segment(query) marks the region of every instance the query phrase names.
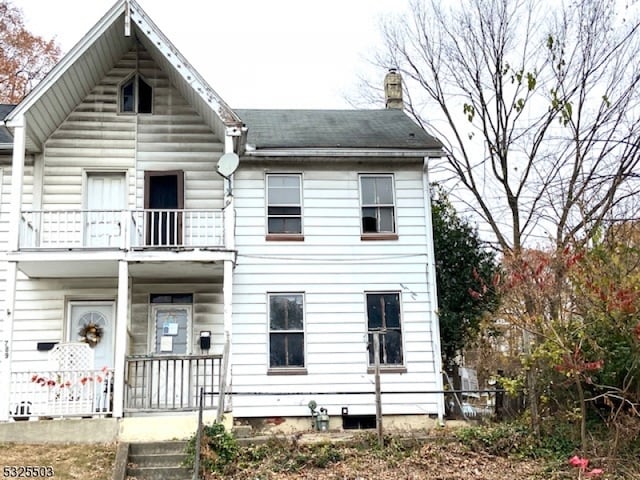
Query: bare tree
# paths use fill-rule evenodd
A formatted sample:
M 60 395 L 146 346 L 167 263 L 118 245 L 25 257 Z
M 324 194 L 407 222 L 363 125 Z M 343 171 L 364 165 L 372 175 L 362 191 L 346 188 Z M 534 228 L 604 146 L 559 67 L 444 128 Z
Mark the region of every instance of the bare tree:
M 406 107 L 419 123 L 445 141 L 448 155 L 440 163 L 458 183 L 451 191 L 489 226 L 497 248 L 517 265 L 526 244 L 541 244 L 559 252 L 571 244 L 587 241 L 602 225 L 630 207 L 639 185 L 637 179 L 640 156 L 640 68 L 640 24 L 618 15 L 615 0 L 585 0 L 560 4 L 539 0 L 462 0 L 452 5 L 436 0 L 412 0 L 408 15 L 388 21 L 382 29 L 386 48 L 376 61 L 382 66 L 398 68 L 406 82 Z M 534 363 L 526 373 L 533 428 L 538 431 L 537 390 Z M 533 297 L 525 292 L 522 302 L 531 319 L 541 314 Z M 549 316 L 560 314 L 560 296 L 548 300 Z M 558 284 L 565 274 L 560 261 L 554 272 Z M 537 332 L 533 328 L 526 344 L 535 345 Z
M 637 25 L 616 16 L 615 1 L 587 0 L 555 9 L 549 2 L 530 0 L 463 0 L 453 8 L 435 1 L 412 1 L 408 16 L 387 22 L 383 29 L 385 52 L 377 59 L 381 65 L 398 67 L 405 78 L 408 96 L 407 109 L 421 124 L 447 142 L 446 168 L 465 188 L 453 192 L 488 224 L 501 252 L 518 252 L 530 236 L 542 237 L 560 247 L 577 238 L 586 238 L 623 202 L 635 193 L 635 172 L 639 158 L 640 111 L 636 108 L 640 88 L 638 70 L 640 33 Z
M 23 15 L 21 10 L 13 5 L 9 0 L 0 0 L 0 102 L 7 103 L 18 103 L 49 71 L 56 63 L 60 56 L 60 50 L 54 40 L 46 40 L 27 31 L 24 25 Z

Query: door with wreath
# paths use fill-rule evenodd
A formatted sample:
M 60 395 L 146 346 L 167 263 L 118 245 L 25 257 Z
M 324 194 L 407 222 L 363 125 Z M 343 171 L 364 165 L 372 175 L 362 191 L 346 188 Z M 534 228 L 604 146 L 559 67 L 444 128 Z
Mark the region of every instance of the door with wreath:
M 70 342 L 85 342 L 90 346 L 93 354 L 93 367 L 95 371 L 94 376 L 100 377 L 103 386 L 95 390 L 95 397 L 96 411 L 110 410 L 110 402 L 112 391 L 112 378 L 104 376 L 106 371 L 112 371 L 114 364 L 114 323 L 115 301 L 69 301 L 68 316 L 68 325 L 66 339 Z

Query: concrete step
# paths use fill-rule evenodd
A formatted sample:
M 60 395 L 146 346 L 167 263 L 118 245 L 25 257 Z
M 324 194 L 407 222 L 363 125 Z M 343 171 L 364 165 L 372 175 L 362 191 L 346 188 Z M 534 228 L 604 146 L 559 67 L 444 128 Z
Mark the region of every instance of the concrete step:
M 141 467 L 165 467 L 182 466 L 187 457 L 184 453 L 180 454 L 176 453 L 177 454 L 145 454 L 129 455 L 129 463 Z
M 165 454 L 180 454 L 185 452 L 187 445 L 187 441 L 165 441 L 163 442 L 131 443 L 129 449 L 129 455 L 142 455 Z
M 127 470 L 127 479 L 144 480 L 191 480 L 193 477 L 191 470 L 185 467 L 129 467 Z
M 129 454 L 126 471 L 127 478 L 139 480 L 188 480 L 192 479 L 192 473 L 190 469 L 184 466 L 184 462 L 187 456 L 185 450 L 187 445 L 187 441 L 172 441 L 168 442 L 133 443 L 129 445 Z

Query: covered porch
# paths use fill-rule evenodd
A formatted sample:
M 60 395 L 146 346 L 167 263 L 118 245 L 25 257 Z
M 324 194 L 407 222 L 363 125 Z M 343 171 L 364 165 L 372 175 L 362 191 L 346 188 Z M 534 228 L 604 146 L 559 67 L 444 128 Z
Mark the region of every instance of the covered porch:
M 87 418 L 116 417 L 197 411 L 200 387 L 208 392 L 203 407 L 212 412 L 223 412 L 226 386 L 228 382 L 231 321 L 231 276 L 234 262 L 232 251 L 140 251 L 124 252 L 98 259 L 99 252 L 67 252 L 55 255 L 50 252 L 24 252 L 12 254 L 22 260 L 13 264 L 12 303 L 19 311 L 14 312 L 12 360 L 4 400 L 8 416 L 0 420 L 21 420 L 78 417 Z M 58 321 L 42 323 L 42 329 L 56 328 L 45 341 L 33 342 L 27 338 L 42 338 L 46 334 L 29 335 L 25 330 L 39 326 L 26 318 L 32 314 L 19 312 L 29 303 L 34 312 L 53 303 Z M 39 294 L 29 293 L 29 289 L 44 292 L 54 286 L 59 289 L 58 300 L 38 299 Z M 25 280 L 19 273 L 37 274 Z
M 203 409 L 223 411 L 224 405 L 220 393 L 223 382 L 223 355 L 170 355 L 159 357 L 151 355 L 127 356 L 123 413 L 128 416 L 140 413 L 185 412 L 197 410 L 200 388 L 210 394 L 204 396 Z M 36 370 L 11 373 L 10 392 L 10 408 L 11 418 L 16 421 L 24 421 L 32 419 L 72 418 L 78 417 L 91 418 L 111 417 L 114 413 L 113 396 L 115 389 L 113 368 L 72 368 L 68 364 L 65 369 Z M 59 349 L 69 352 L 68 347 L 75 347 L 76 352 L 85 344 L 59 344 Z M 76 353 L 66 353 L 71 359 Z

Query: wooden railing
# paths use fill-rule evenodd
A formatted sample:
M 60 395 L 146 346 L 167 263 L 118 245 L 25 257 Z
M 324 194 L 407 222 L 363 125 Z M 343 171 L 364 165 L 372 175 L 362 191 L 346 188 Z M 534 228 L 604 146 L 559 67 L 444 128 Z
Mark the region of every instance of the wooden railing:
M 184 411 L 196 410 L 198 406 L 198 394 L 201 387 L 210 392 L 219 392 L 222 373 L 222 355 L 152 355 L 150 356 L 131 356 L 126 358 L 125 412 Z M 217 408 L 218 395 L 209 395 L 203 408 L 212 409 Z
M 218 209 L 201 210 L 155 209 L 142 209 L 138 210 L 23 210 L 20 231 L 20 249 L 50 249 L 54 248 L 83 249 L 117 248 L 121 249 L 140 248 L 215 247 L 224 247 L 224 228 L 223 211 Z
M 18 420 L 34 417 L 69 417 L 104 416 L 112 413 L 113 370 L 104 368 L 100 370 L 60 370 L 15 372 L 11 372 L 10 393 L 10 413 L 12 417 Z

